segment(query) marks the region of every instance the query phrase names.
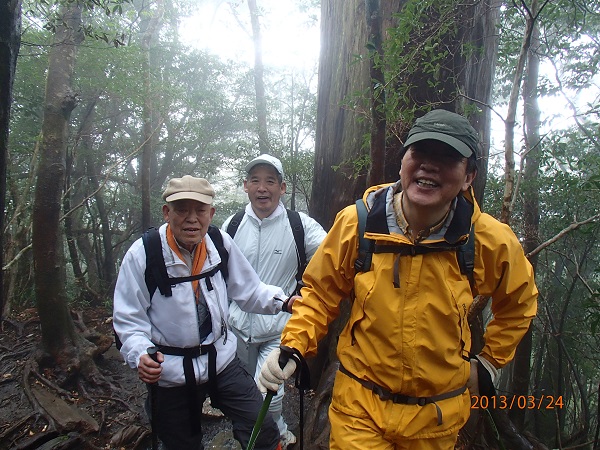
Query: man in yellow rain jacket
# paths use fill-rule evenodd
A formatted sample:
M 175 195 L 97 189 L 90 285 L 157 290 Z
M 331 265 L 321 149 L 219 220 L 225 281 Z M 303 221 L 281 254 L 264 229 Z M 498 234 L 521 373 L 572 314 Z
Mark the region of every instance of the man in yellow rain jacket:
M 376 241 L 371 266 L 358 273 L 355 267 L 359 244 L 357 208 L 353 205 L 342 210 L 305 272 L 301 299 L 296 300 L 291 317 L 282 334 L 282 347 L 270 354 L 259 377 L 259 388 L 274 389 L 295 370 L 296 359 L 316 354 L 318 341 L 327 334 L 328 324 L 339 315 L 340 301 L 354 293 L 350 318 L 340 336 L 337 349 L 340 365 L 335 381 L 329 416 L 331 424 L 330 449 L 453 449 L 460 429 L 469 418 L 471 402 L 469 393 L 489 393 L 498 370 L 514 358 L 516 348 L 536 314 L 537 292 L 531 267 L 517 238 L 508 226 L 481 212 L 473 196 L 471 184 L 476 175 L 478 136 L 465 117 L 443 110 L 433 110 L 416 121 L 405 143 L 398 183 L 368 188 L 363 198 L 368 210 L 365 237 Z M 484 348 L 479 355 L 470 357 L 471 338 L 467 315 L 476 294 L 492 297 L 493 318 L 486 327 Z M 457 259 L 457 249 L 467 242 L 472 224 L 474 228 L 475 255 L 472 288 Z M 280 352 L 296 355 L 282 370 L 277 362 Z

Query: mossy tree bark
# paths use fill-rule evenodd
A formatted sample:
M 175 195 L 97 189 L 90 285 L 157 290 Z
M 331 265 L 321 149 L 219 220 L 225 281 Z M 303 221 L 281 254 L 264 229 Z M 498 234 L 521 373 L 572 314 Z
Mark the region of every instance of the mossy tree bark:
M 37 357 L 41 365 L 57 367 L 61 372 L 63 381 L 70 381 L 81 374 L 91 379 L 97 372 L 92 357 L 95 347 L 76 332 L 73 320 L 70 314 L 66 290 L 66 274 L 63 235 L 61 224 L 62 198 L 65 186 L 66 156 L 70 116 L 77 103 L 77 96 L 71 88 L 78 47 L 83 39 L 82 30 L 81 7 L 77 2 L 61 5 L 60 20 L 56 22 L 54 42 L 49 54 L 39 167 L 37 171 L 33 210 L 32 245 L 33 249 L 35 292 L 42 333 L 42 348 Z

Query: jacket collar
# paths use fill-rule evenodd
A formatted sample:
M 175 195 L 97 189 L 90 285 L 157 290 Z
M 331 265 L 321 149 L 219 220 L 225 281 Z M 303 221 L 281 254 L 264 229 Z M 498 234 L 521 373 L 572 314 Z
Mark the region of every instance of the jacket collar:
M 400 190 L 400 181 L 391 184 L 375 186 L 367 190 L 363 198 L 370 207 L 367 217 L 365 232 L 386 235 L 390 235 L 390 217 L 395 223 L 395 215 L 393 209 L 393 205 L 391 200 L 394 194 Z M 448 216 L 447 223 L 441 228 L 441 235 L 437 236 L 431 236 L 427 240 L 437 237 L 442 240 L 447 244 L 454 245 L 462 244 L 468 237 L 473 219 L 480 214 L 479 209 L 474 198 L 472 187 L 469 190 L 457 196 L 456 203 L 453 213 Z
M 257 216 L 252 207 L 251 202 L 246 205 L 245 211 L 248 216 L 252 218 L 259 223 L 263 223 L 263 221 L 268 222 L 272 221 L 283 213 L 285 212 L 285 207 L 282 201 L 280 200 L 278 205 L 276 209 L 267 217 L 263 219 L 261 219 Z

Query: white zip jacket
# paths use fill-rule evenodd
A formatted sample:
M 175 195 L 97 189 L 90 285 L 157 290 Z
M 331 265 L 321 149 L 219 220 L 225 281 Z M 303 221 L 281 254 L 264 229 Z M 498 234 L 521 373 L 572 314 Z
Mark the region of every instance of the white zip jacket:
M 280 286 L 288 297 L 292 294 L 296 286 L 296 276 L 298 268 L 297 251 L 293 234 L 285 207 L 281 201 L 276 210 L 268 217 L 262 220 L 257 217 L 250 204 L 247 204 L 243 218 L 234 237 L 235 242 L 246 257 L 262 281 L 274 285 Z M 274 315 L 257 314 L 245 311 L 232 301 L 230 308 L 229 324 L 235 329 L 237 334 L 246 342 L 265 342 L 280 336 L 283 329 L 290 315 L 285 313 Z M 324 237 L 326 233 L 319 223 L 304 213 L 299 212 L 304 230 L 304 242 L 307 261 L 313 256 Z M 226 231 L 233 215 L 222 224 L 222 230 Z
M 146 255 L 141 237 L 134 243 L 125 255 L 119 271 L 114 296 L 113 326 L 122 343 L 121 353 L 130 367 L 136 368 L 142 355 L 147 353 L 147 348 L 156 345 L 187 348 L 214 343 L 217 353 L 217 373 L 221 372 L 234 358 L 236 351 L 236 338 L 227 328 L 229 309 L 228 295 L 240 309 L 267 314 L 275 314 L 281 311 L 283 301 L 287 298 L 281 288 L 263 283 L 229 235 L 222 233 L 224 246 L 229 254 L 228 269 L 229 273 L 227 286 L 220 270 L 208 282 L 206 278 L 199 281 L 202 296 L 206 299 L 212 317 L 212 331 L 203 342 L 199 342 L 199 327 L 196 304 L 191 281 L 172 286 L 172 297 L 164 297 L 157 288 L 151 300 L 145 281 Z M 184 386 L 185 382 L 182 356 L 165 355 L 159 385 L 165 387 Z M 191 276 L 190 268 L 169 248 L 166 237 L 166 223 L 159 228 L 167 271 L 170 277 Z M 200 273 L 205 273 L 217 266 L 221 260 L 215 245 L 207 234 L 205 238 L 207 246 L 207 258 Z M 202 383 L 208 381 L 208 355 L 203 355 L 193 360 L 196 381 Z

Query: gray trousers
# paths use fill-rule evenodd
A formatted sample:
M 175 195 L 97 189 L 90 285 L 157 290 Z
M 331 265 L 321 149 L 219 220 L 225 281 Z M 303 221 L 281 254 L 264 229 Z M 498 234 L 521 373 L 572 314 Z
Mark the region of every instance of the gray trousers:
M 268 341 L 257 343 L 248 343 L 238 336 L 234 330 L 237 337 L 237 355 L 240 360 L 241 364 L 256 381 L 260 373 L 262 367 L 269 354 L 275 349 L 280 347 L 281 343 L 280 337 L 278 336 Z M 282 383 L 279 388 L 275 396 L 273 397 L 269 407 L 269 411 L 272 415 L 278 427 L 280 435 L 283 437 L 288 429 L 287 423 L 285 421 L 282 414 L 283 407 L 284 387 L 285 383 Z
M 246 448 L 254 425 L 263 402 L 263 398 L 253 379 L 241 366 L 238 358 L 235 358 L 217 377 L 220 410 L 232 421 L 234 438 L 240 442 L 242 448 Z M 202 450 L 202 433 L 192 434 L 190 424 L 189 395 L 186 386 L 170 388 L 157 387 L 158 414 L 158 436 L 168 450 Z M 279 430 L 271 415 L 267 414 L 255 445 L 255 450 L 273 450 L 277 448 L 279 441 Z M 196 401 L 200 410 L 208 394 L 208 383 L 198 385 Z M 146 403 L 146 411 L 150 412 L 150 397 Z

